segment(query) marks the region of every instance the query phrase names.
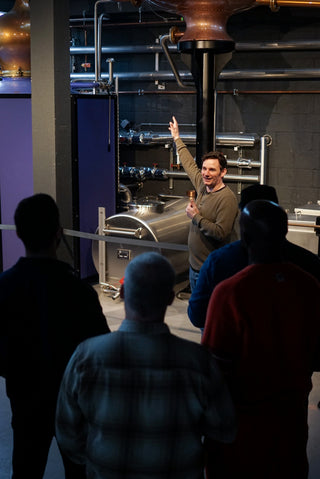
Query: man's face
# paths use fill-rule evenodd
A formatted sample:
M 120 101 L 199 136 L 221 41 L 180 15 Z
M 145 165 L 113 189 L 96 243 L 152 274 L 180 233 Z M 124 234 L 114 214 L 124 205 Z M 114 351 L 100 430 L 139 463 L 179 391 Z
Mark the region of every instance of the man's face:
M 204 184 L 209 190 L 213 190 L 215 187 L 219 187 L 223 182 L 223 177 L 225 176 L 227 169 L 220 169 L 220 164 L 218 159 L 207 159 L 203 161 L 201 172 Z

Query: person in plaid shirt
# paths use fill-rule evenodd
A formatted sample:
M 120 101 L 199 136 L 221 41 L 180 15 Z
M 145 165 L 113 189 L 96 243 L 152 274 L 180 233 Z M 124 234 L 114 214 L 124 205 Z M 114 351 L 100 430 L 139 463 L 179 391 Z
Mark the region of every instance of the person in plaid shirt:
M 87 340 L 78 346 L 67 366 L 59 393 L 56 417 L 56 433 L 59 446 L 73 461 L 85 464 L 88 478 L 157 479 L 199 479 L 204 477 L 205 457 L 205 439 L 226 442 L 234 440 L 236 430 L 234 409 L 228 390 L 213 356 L 202 346 L 173 335 L 164 321 L 166 309 L 173 301 L 175 277 L 172 267 L 166 258 L 157 253 L 145 253 L 133 259 L 126 269 L 123 288 L 126 317 L 118 330 L 107 335 Z

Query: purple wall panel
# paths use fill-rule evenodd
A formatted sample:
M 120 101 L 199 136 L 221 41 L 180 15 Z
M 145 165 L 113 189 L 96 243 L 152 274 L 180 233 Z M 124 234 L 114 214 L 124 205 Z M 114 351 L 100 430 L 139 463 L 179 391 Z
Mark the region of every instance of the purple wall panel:
M 33 194 L 32 137 L 31 114 L 31 98 L 19 97 L 0 97 L 0 188 L 1 210 L 1 224 L 14 224 L 14 212 L 17 205 L 20 200 L 25 197 Z M 10 268 L 25 251 L 21 242 L 16 236 L 15 231 L 2 231 L 3 269 Z
M 116 213 L 116 172 L 115 125 L 115 99 L 105 95 L 99 97 L 85 96 L 77 100 L 78 147 L 79 209 L 79 225 L 80 231 L 94 233 L 98 225 L 98 207 L 106 207 L 106 217 Z M 80 277 L 87 277 L 97 274 L 92 260 L 91 241 L 82 239 L 80 243 Z

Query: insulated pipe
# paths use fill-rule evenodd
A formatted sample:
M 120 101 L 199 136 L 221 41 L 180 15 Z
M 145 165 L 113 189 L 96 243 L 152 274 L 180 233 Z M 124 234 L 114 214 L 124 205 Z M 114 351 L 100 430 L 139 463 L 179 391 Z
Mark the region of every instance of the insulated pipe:
M 136 179 L 140 181 L 149 180 L 159 180 L 161 181 L 171 179 L 190 179 L 187 173 L 183 171 L 170 171 L 165 169 L 161 169 L 157 168 L 153 169 L 149 167 L 120 167 L 120 174 L 123 178 L 132 179 Z M 259 176 L 255 175 L 240 175 L 226 174 L 224 178 L 229 181 L 255 182 L 259 182 Z
M 145 132 L 137 132 L 129 133 L 126 135 L 120 134 L 120 137 L 123 143 L 136 144 L 143 144 L 147 145 L 154 144 L 163 144 L 172 143 L 172 137 L 166 134 L 159 134 L 143 131 Z M 255 134 L 229 134 L 217 133 L 216 138 L 216 144 L 222 146 L 233 146 L 254 147 L 259 141 L 259 137 Z M 191 144 L 195 144 L 196 140 L 196 134 L 185 134 L 181 133 L 180 136 L 183 141 L 189 145 Z
M 224 177 L 225 180 L 230 181 L 253 182 L 259 182 L 259 176 L 255 175 L 235 175 L 227 174 Z M 168 178 L 179 179 L 187 179 L 189 178 L 187 174 L 188 173 L 183 172 L 171 171 L 166 170 L 165 173 L 164 179 Z
M 90 89 L 97 88 L 100 86 L 100 82 L 96 82 L 92 81 L 91 82 L 81 81 L 73 81 L 75 82 L 70 82 L 70 85 L 71 89 Z
M 249 69 L 243 70 L 225 70 L 220 73 L 219 77 L 219 81 L 238 80 L 301 80 L 299 79 L 319 80 L 320 76 L 320 68 L 307 68 L 305 69 L 282 69 L 260 70 L 253 70 Z M 156 80 L 171 81 L 175 80 L 173 73 L 168 71 L 158 72 L 124 72 L 116 74 L 120 80 L 129 81 L 154 81 Z M 87 80 L 94 79 L 94 73 L 70 73 L 70 79 L 80 79 Z M 189 72 L 185 71 L 180 73 L 180 77 L 185 80 L 192 81 L 192 76 Z M 100 78 L 108 78 L 108 73 L 102 73 Z
M 246 52 L 255 51 L 299 51 L 320 50 L 320 41 L 316 40 L 308 41 L 286 42 L 239 42 L 235 44 L 235 51 L 248 51 Z M 122 46 L 101 46 L 101 53 L 108 54 L 150 54 L 161 53 L 163 49 L 160 45 L 126 45 Z M 70 46 L 70 55 L 86 55 L 95 53 L 95 48 L 91 46 Z M 165 45 L 170 53 L 178 53 L 178 49 L 176 45 Z

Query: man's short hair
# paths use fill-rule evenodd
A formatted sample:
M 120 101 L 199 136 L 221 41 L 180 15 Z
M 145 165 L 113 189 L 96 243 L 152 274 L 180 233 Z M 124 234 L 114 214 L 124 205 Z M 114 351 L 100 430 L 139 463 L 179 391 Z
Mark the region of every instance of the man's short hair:
M 227 161 L 225 157 L 222 152 L 216 151 L 210 151 L 202 156 L 202 165 L 204 161 L 210 159 L 216 159 L 219 161 L 220 167 L 221 172 L 222 170 L 227 168 Z
M 175 273 L 173 268 L 168 259 L 158 253 L 152 252 L 146 252 L 134 258 L 126 268 L 124 280 L 124 296 L 125 302 L 131 310 L 148 319 L 148 315 L 154 315 L 155 311 L 165 309 L 171 296 L 175 282 Z
M 241 231 L 247 245 L 251 243 L 262 243 L 270 245 L 275 244 L 280 245 L 285 239 L 288 229 L 288 218 L 286 212 L 277 204 L 271 201 L 259 199 L 249 202 L 242 211 L 240 219 Z
M 258 184 L 248 186 L 241 191 L 241 198 L 239 204 L 240 211 L 251 201 L 262 199 L 260 200 L 267 200 L 278 204 L 278 199 L 277 194 L 275 188 L 271 186 Z
M 36 252 L 48 247 L 49 247 L 60 227 L 59 210 L 53 198 L 46 194 L 40 193 L 23 199 L 18 205 L 15 212 L 14 219 L 18 236 L 22 241 L 27 249 L 31 251 Z

